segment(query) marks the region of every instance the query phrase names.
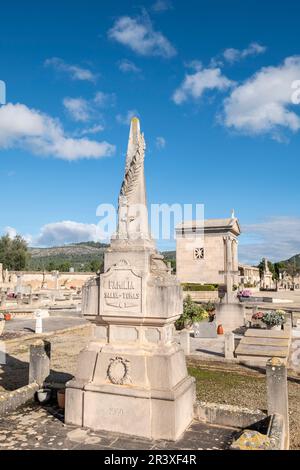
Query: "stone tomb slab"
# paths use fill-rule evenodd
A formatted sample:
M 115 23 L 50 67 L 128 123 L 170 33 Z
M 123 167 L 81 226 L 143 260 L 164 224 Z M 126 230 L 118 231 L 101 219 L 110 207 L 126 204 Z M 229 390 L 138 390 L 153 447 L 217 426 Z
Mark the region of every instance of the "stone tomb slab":
M 291 333 L 289 329 L 281 330 L 273 330 L 254 328 L 250 328 L 245 332 L 245 336 L 248 337 L 272 338 L 289 339 L 290 339 L 291 335 Z

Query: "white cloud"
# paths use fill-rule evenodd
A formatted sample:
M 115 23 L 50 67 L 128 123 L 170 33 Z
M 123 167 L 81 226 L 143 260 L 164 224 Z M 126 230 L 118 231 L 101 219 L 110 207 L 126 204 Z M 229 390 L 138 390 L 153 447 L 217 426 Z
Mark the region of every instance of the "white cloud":
M 100 115 L 99 116 L 98 108 L 103 108 L 109 105 L 114 103 L 115 95 L 98 91 L 95 95 L 93 99 L 89 100 L 85 99 L 81 97 L 75 98 L 66 97 L 63 101 L 63 104 L 69 115 L 74 121 L 81 122 L 85 122 L 89 121 L 93 119 L 99 119 Z
M 151 22 L 149 18 L 133 18 L 126 16 L 118 18 L 108 33 L 109 38 L 118 42 L 128 47 L 138 54 L 145 56 L 159 56 L 167 58 L 173 57 L 176 53 L 175 49 L 167 38 L 160 32 L 153 29 Z
M 14 104 L 10 103 L 0 108 L 0 149 L 15 148 L 21 148 L 32 151 L 34 154 L 52 156 L 57 158 L 71 161 L 83 158 L 99 158 L 112 155 L 116 147 L 104 141 L 100 142 L 84 138 L 76 139 L 66 136 L 63 128 L 59 120 L 51 117 L 37 110 L 28 108 L 25 104 Z
M 255 56 L 261 54 L 262 54 L 266 51 L 266 47 L 259 44 L 260 43 L 253 42 L 246 48 L 242 50 L 231 48 L 226 49 L 223 54 L 224 59 L 229 62 L 232 63 L 239 61 L 249 56 Z
M 154 4 L 152 6 L 152 10 L 156 12 L 163 12 L 169 10 L 173 8 L 172 2 L 169 0 L 156 0 Z
M 98 91 L 95 95 L 94 99 L 93 101 L 96 106 L 103 108 L 114 104 L 116 97 L 114 93 L 105 93 L 101 91 Z
M 84 241 L 100 241 L 100 235 L 98 226 L 94 224 L 87 224 L 71 221 L 61 221 L 47 224 L 42 227 L 38 236 L 33 238 L 32 243 L 37 246 L 52 246 L 73 243 L 78 243 Z
M 31 246 L 40 246 L 44 247 L 55 246 L 60 246 L 65 244 L 78 243 L 88 241 L 107 241 L 107 235 L 101 231 L 100 225 L 83 223 L 68 220 L 64 221 L 55 222 L 43 225 L 40 229 L 38 235 L 29 234 L 25 235 L 21 235 L 27 242 Z M 19 233 L 14 227 L 6 227 L 3 232 L 13 238 Z
M 67 73 L 72 80 L 87 81 L 95 82 L 97 79 L 97 75 L 92 72 L 91 70 L 77 66 L 77 65 L 68 64 L 60 58 L 54 57 L 46 60 L 43 64 L 47 67 L 53 67 L 55 70 Z
M 6 227 L 5 227 L 3 232 L 4 234 L 9 236 L 12 240 L 13 239 L 19 234 L 15 228 L 13 227 L 8 226 Z M 29 244 L 31 243 L 32 239 L 31 235 L 27 235 L 22 235 L 22 238 Z
M 136 66 L 132 61 L 125 59 L 123 59 L 118 62 L 118 66 L 121 71 L 125 73 L 135 73 L 137 74 L 141 72 L 141 69 Z
M 12 239 L 14 239 L 16 237 L 17 233 L 16 229 L 12 227 L 8 226 L 4 228 L 4 233 L 10 237 Z
M 81 122 L 85 122 L 89 120 L 90 120 L 91 116 L 88 103 L 86 99 L 80 98 L 71 98 L 67 97 L 63 99 L 63 104 L 66 109 L 73 120 Z
M 125 115 L 119 114 L 116 117 L 117 122 L 124 125 L 129 125 L 133 117 L 139 116 L 139 114 L 137 110 L 129 110 Z
M 199 99 L 203 94 L 206 90 L 225 90 L 231 86 L 232 86 L 233 82 L 223 75 L 220 68 L 213 68 L 199 69 L 201 63 L 197 62 L 197 69 L 195 73 L 191 74 L 186 74 L 184 79 L 181 85 L 175 91 L 172 98 L 175 103 L 179 105 L 188 100 L 189 98 L 194 99 Z
M 188 68 L 193 69 L 195 71 L 200 71 L 203 67 L 203 66 L 202 62 L 196 59 L 188 62 L 185 62 L 185 67 Z
M 85 129 L 83 129 L 79 131 L 79 135 L 83 135 L 96 134 L 104 131 L 104 126 L 100 124 L 99 125 L 95 125 Z
M 251 134 L 272 133 L 274 138 L 278 138 L 280 128 L 286 128 L 294 132 L 300 130 L 300 117 L 292 109 L 292 96 L 293 92 L 292 87 L 293 82 L 300 78 L 300 56 L 286 58 L 284 63 L 277 67 L 264 67 L 254 75 L 232 91 L 231 95 L 224 101 L 224 112 L 223 121 L 226 126 L 241 132 Z
M 300 217 L 277 216 L 279 217 L 271 217 L 260 223 L 244 225 L 242 226 L 243 234 L 239 248 L 240 260 L 245 263 L 254 264 L 258 264 L 263 257 L 267 257 L 270 261 L 280 261 L 288 259 L 294 255 L 300 253 Z
M 158 136 L 156 139 L 156 147 L 159 149 L 164 149 L 166 145 L 166 141 L 164 137 Z

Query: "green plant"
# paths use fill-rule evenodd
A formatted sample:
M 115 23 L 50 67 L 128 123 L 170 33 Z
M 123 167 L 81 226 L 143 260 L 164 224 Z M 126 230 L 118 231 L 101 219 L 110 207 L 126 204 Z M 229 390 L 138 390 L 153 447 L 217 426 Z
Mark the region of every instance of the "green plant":
M 218 287 L 217 285 L 209 284 L 205 284 L 190 283 L 186 283 L 182 284 L 183 291 L 216 291 Z
M 261 320 L 266 325 L 270 327 L 283 325 L 285 322 L 285 312 L 282 310 L 279 310 L 275 311 L 271 311 L 265 312 Z
M 176 329 L 182 329 L 187 326 L 191 326 L 193 323 L 202 321 L 209 318 L 209 312 L 200 305 L 193 302 L 191 296 L 187 295 L 183 303 L 183 313 L 180 317 L 175 323 Z
M 210 301 L 209 300 L 205 306 L 206 310 L 210 313 L 215 311 L 216 307 L 214 303 Z

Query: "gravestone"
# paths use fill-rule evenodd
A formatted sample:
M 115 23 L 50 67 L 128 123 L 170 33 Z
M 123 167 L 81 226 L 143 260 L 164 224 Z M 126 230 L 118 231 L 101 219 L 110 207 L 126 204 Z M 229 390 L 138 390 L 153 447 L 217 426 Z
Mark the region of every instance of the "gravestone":
M 183 298 L 180 284 L 167 267 L 162 256 L 157 251 L 149 232 L 144 173 L 145 144 L 138 118 L 132 118 L 124 178 L 119 196 L 118 229 L 104 255 L 104 273 L 99 275 L 99 304 L 84 297 L 84 302 L 95 325 L 95 335 L 88 346 L 80 355 L 75 378 L 66 385 L 66 408 L 65 419 L 67 423 L 96 430 L 106 430 L 155 439 L 176 440 L 192 422 L 195 393 L 194 379 L 188 376 L 184 352 L 174 339 L 174 324 L 182 312 Z M 90 288 L 91 296 L 97 292 L 97 284 L 91 283 Z
M 210 322 L 206 321 L 201 321 L 203 322 L 198 322 L 193 324 L 194 333 L 194 337 L 197 338 L 215 338 L 218 336 L 217 333 L 217 326 L 215 321 Z

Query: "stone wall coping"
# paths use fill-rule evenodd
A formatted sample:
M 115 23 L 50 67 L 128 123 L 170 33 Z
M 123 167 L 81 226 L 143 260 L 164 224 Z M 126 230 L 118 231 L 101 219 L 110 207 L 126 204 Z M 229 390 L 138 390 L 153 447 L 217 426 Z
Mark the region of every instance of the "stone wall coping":
M 40 386 L 34 382 L 10 392 L 3 395 L 0 394 L 0 416 L 2 416 L 8 412 L 14 411 L 16 409 L 20 406 L 33 399 L 36 392 L 39 390 Z
M 268 416 L 261 410 L 254 410 L 243 407 L 225 404 L 212 403 L 200 401 L 196 401 L 194 408 L 195 414 L 195 419 L 211 424 L 233 427 L 242 429 L 252 425 L 261 420 L 265 419 Z
M 45 332 L 41 334 L 36 334 L 26 335 L 16 338 L 5 340 L 1 340 L 6 344 L 11 344 L 15 343 L 19 344 L 24 341 L 34 341 L 45 338 L 70 332 L 87 328 L 91 328 L 92 325 L 89 322 L 88 324 L 78 325 L 73 326 L 59 330 L 47 332 Z

